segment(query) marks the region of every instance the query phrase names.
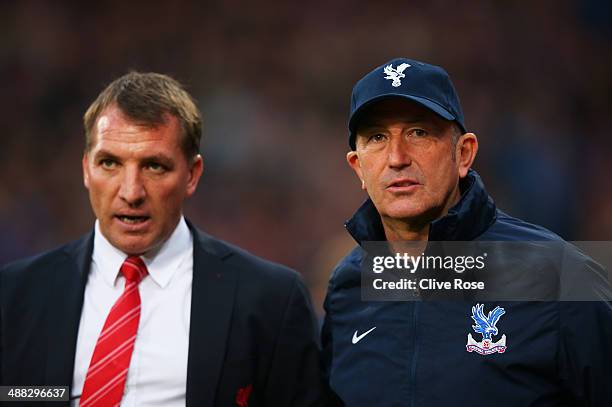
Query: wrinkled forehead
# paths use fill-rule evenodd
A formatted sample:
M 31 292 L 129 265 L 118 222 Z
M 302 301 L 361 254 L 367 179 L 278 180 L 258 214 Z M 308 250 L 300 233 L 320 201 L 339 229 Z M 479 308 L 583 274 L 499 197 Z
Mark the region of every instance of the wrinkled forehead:
M 157 112 L 149 114 L 142 114 L 142 117 L 134 116 L 131 115 L 116 104 L 111 104 L 103 110 L 98 116 L 94 125 L 94 130 L 97 132 L 106 130 L 108 127 L 113 125 L 118 126 L 131 126 L 147 128 L 156 128 L 165 125 L 172 125 L 173 120 L 179 122 L 177 117 L 169 112 Z
M 164 118 L 160 123 L 142 123 L 130 118 L 115 106 L 110 106 L 99 115 L 94 126 L 94 131 L 92 135 L 92 149 L 97 144 L 110 141 L 121 142 L 128 142 L 163 141 L 170 144 L 179 143 L 180 131 L 180 125 L 177 118 L 168 114 Z
M 104 111 L 99 117 L 96 122 L 94 135 L 97 140 L 101 141 L 108 138 L 120 138 L 122 135 L 128 137 L 131 135 L 137 134 L 143 130 L 143 126 L 135 122 L 115 111 Z

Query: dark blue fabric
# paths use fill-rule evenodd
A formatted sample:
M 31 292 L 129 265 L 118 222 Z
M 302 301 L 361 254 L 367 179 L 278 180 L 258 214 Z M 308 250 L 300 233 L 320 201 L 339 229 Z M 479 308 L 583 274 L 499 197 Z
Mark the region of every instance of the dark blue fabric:
M 349 130 L 349 145 L 354 151 L 355 147 L 355 133 L 359 117 L 366 107 L 387 98 L 398 97 L 407 99 L 417 103 L 433 111 L 445 119 L 455 121 L 463 132 L 467 132 L 459 99 L 448 73 L 441 67 L 406 58 L 396 58 L 374 69 L 357 82 L 352 91 L 348 126 Z M 393 75 L 397 79 L 392 79 Z
M 331 277 L 325 302 L 326 315 L 322 335 L 326 372 L 332 388 L 347 406 L 407 406 L 416 407 L 455 406 L 612 406 L 612 309 L 607 302 L 513 302 L 484 304 L 485 314 L 498 305 L 506 311 L 497 324 L 500 333 L 492 339 L 497 342 L 503 334 L 507 336 L 507 350 L 503 353 L 484 355 L 466 352 L 467 336 L 470 332 L 477 341 L 481 339 L 472 329 L 472 303 L 468 301 L 367 302 L 361 300 L 360 270 L 366 252 L 358 245 L 338 264 Z M 536 241 L 562 241 L 560 237 L 546 229 L 514 218 L 497 209 L 476 172 L 471 170 L 461 184 L 462 198 L 446 215 L 431 224 L 429 240 Z M 385 240 L 380 218 L 372 202 L 368 199 L 346 224 L 347 229 L 359 244 L 369 241 Z M 356 344 L 352 343 L 353 335 L 366 332 L 375 326 L 374 330 Z M 592 266 L 590 260 L 582 255 L 581 260 L 587 269 Z

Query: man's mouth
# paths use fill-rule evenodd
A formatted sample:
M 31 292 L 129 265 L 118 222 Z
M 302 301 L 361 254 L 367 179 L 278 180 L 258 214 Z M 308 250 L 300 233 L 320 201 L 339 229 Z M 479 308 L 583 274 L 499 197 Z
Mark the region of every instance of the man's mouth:
M 390 185 L 392 187 L 406 187 L 414 185 L 416 185 L 416 183 L 411 181 L 397 181 L 399 182 L 395 182 Z
M 411 179 L 399 179 L 389 184 L 387 188 L 404 188 L 414 186 L 420 184 L 416 181 Z
M 121 221 L 127 224 L 134 225 L 146 222 L 151 217 L 145 216 L 121 215 L 116 215 L 116 219 L 117 218 Z

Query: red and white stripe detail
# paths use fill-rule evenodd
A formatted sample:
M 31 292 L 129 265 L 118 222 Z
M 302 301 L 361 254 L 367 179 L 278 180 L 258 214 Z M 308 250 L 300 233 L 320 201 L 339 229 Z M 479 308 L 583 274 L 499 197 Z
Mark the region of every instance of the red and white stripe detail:
M 121 272 L 126 280 L 124 291 L 112 307 L 97 341 L 87 373 L 80 400 L 80 407 L 107 406 L 119 406 L 122 398 L 139 325 L 141 306 L 138 284 L 148 273 L 144 262 L 138 257 L 128 257 L 121 266 Z

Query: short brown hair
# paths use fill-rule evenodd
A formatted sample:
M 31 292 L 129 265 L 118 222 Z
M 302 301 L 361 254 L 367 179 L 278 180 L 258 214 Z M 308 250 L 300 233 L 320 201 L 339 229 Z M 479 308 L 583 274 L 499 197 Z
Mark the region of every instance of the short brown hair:
M 100 114 L 109 106 L 116 105 L 122 113 L 139 125 L 154 127 L 161 125 L 165 122 L 165 115 L 169 114 L 176 117 L 181 125 L 182 133 L 181 147 L 188 160 L 192 160 L 199 153 L 202 125 L 200 113 L 193 99 L 180 83 L 167 75 L 152 73 L 129 72 L 111 83 L 102 91 L 87 110 L 83 117 L 86 140 L 85 150 L 90 151 L 95 124 Z

